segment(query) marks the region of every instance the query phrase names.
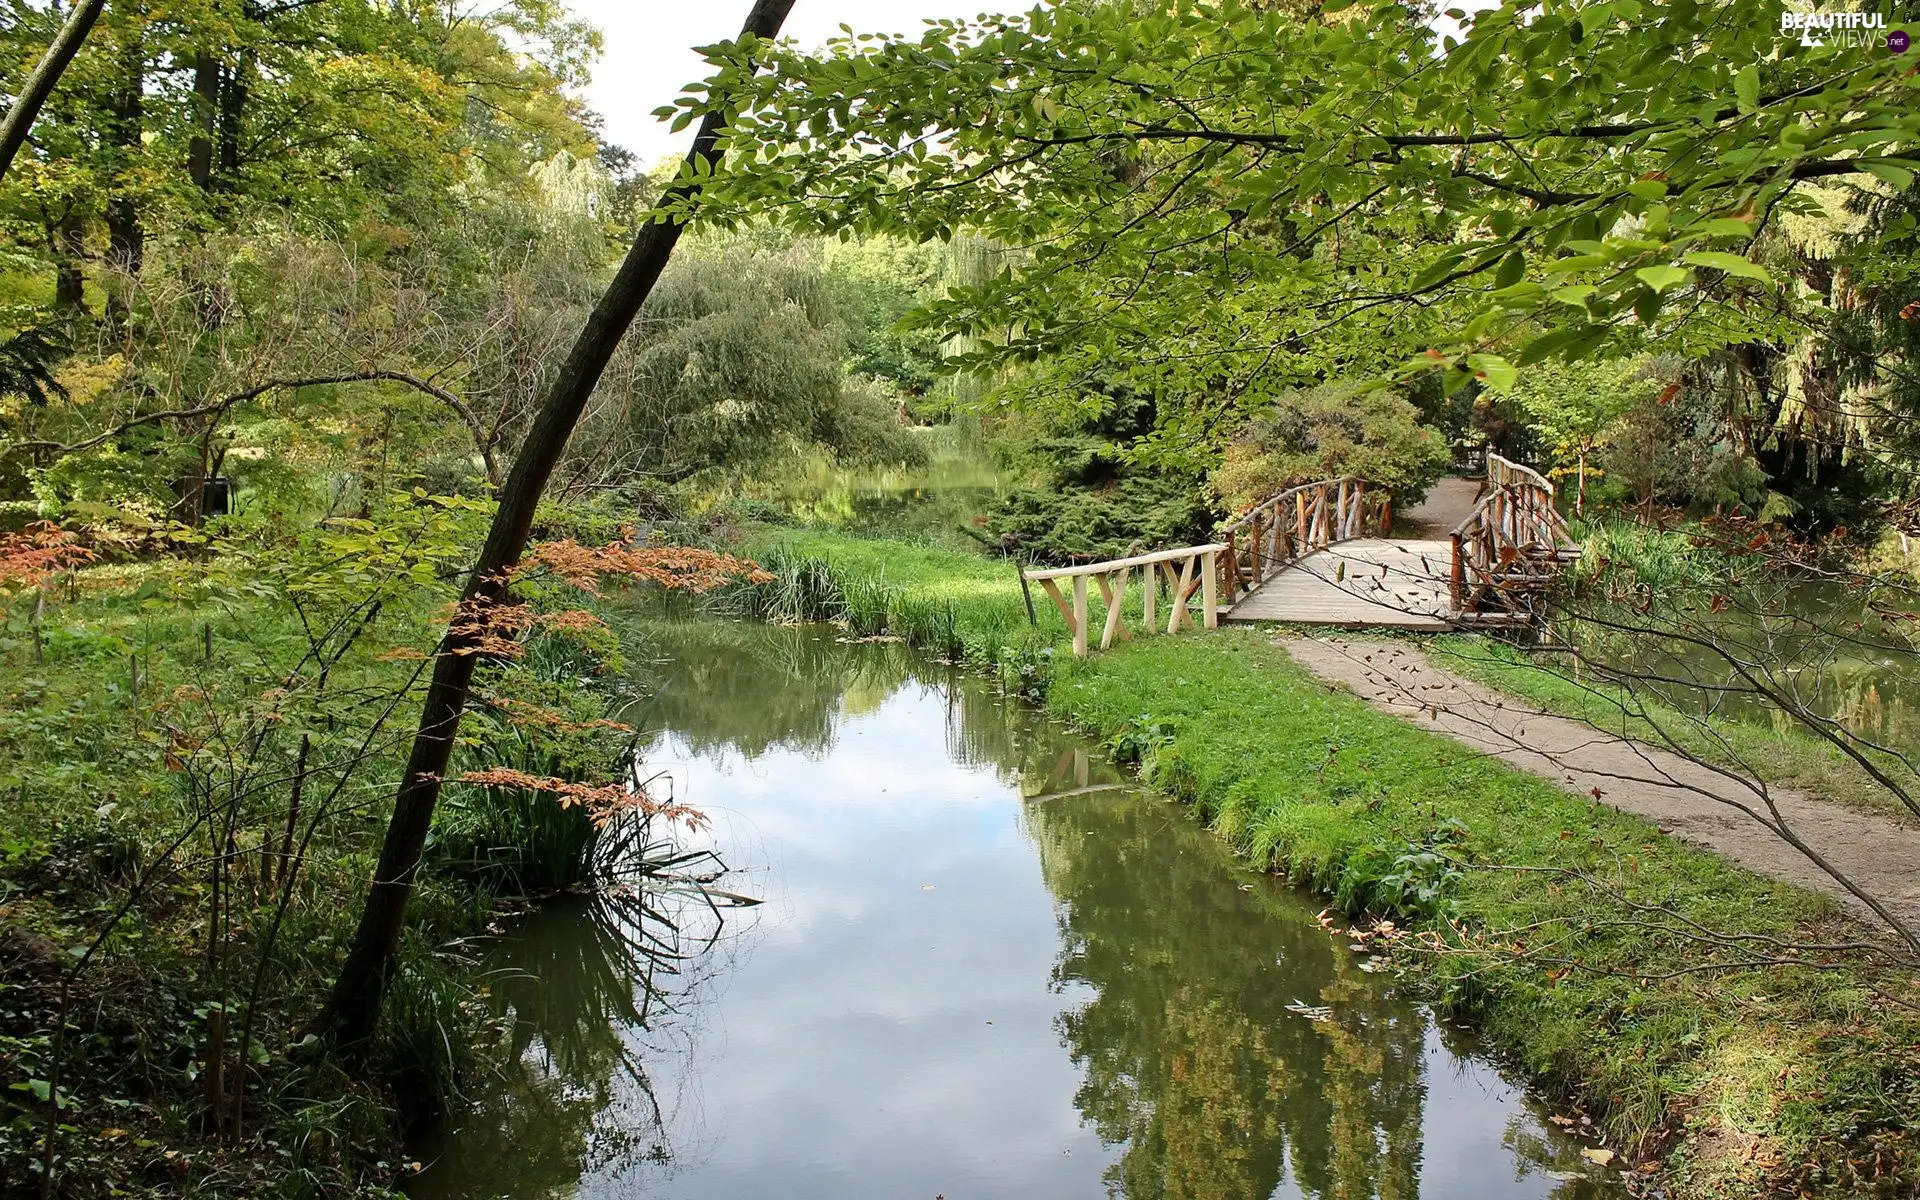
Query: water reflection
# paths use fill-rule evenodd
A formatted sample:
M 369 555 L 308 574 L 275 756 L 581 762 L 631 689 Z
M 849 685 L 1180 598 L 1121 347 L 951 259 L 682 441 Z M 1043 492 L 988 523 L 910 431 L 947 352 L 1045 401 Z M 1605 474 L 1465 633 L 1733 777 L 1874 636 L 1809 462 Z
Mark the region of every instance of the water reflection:
M 1817 581 L 1764 581 L 1726 589 L 1730 596 L 1681 598 L 1673 610 L 1622 609 L 1599 597 L 1577 597 L 1560 625 L 1560 635 L 1580 648 L 1588 663 L 1565 668 L 1576 677 L 1613 678 L 1662 698 L 1689 713 L 1729 717 L 1787 732 L 1803 728 L 1778 706 L 1740 687 L 1729 689 L 1731 668 L 1716 646 L 1752 668 L 1774 690 L 1862 738 L 1905 751 L 1920 749 L 1920 659 L 1915 658 L 1905 595 L 1861 595 L 1837 584 Z
M 662 731 L 648 758 L 675 771 L 686 797 L 714 813 L 716 844 L 742 870 L 728 886 L 768 897 L 661 1011 L 641 1011 L 620 971 L 621 953 L 575 908 L 543 911 L 497 945 L 494 1005 L 512 1030 L 518 1061 L 461 1127 L 421 1151 L 438 1160 L 413 1190 L 420 1196 L 896 1197 L 1107 1196 L 1146 1200 L 1243 1197 L 1584 1197 L 1612 1194 L 1564 1137 L 1465 1045 L 1318 929 L 1303 898 L 1245 870 L 1179 808 L 1134 791 L 1084 743 L 894 645 L 849 645 L 818 632 L 694 622 L 661 626 L 662 688 L 647 717 Z

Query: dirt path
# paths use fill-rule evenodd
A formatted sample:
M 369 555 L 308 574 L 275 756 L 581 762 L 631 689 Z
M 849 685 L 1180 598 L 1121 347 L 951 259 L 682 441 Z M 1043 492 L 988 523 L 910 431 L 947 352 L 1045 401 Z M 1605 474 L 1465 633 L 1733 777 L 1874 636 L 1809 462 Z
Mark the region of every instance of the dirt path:
M 1418 503 L 1407 507 L 1395 514 L 1393 537 L 1397 540 L 1446 539 L 1453 528 L 1472 512 L 1480 494 L 1481 481 L 1454 476 L 1448 476 L 1436 481 Z
M 1601 800 L 1615 808 L 1647 817 L 1676 837 L 1707 848 L 1763 874 L 1836 896 L 1862 914 L 1865 906 L 1761 822 L 1771 817 L 1757 793 L 1715 770 L 1565 718 L 1544 714 L 1521 701 L 1437 667 L 1413 645 L 1361 638 L 1291 637 L 1279 641 L 1289 654 L 1325 680 L 1343 686 L 1382 709 L 1408 718 L 1582 795 L 1599 788 Z M 1909 928 L 1920 927 L 1920 830 L 1824 803 L 1788 789 L 1769 788 L 1767 793 L 1787 826 L 1806 844 L 1882 902 Z

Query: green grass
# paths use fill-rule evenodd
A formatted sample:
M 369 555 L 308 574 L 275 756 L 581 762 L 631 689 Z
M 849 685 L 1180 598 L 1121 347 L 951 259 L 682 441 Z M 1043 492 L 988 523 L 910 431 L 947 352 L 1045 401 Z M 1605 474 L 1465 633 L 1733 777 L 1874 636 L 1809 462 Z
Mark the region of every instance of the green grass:
M 1041 591 L 1034 589 L 1035 622 L 1029 622 L 1015 562 L 900 540 L 860 538 L 832 532 L 782 529 L 758 532 L 742 548 L 776 576 L 774 583 L 733 590 L 721 601 L 739 611 L 774 620 L 834 620 L 861 636 L 894 636 L 954 660 L 992 671 L 1030 691 L 1042 682 L 1055 645 L 1066 638 L 1066 624 Z
M 1915 823 L 1912 812 L 1862 767 L 1825 740 L 1795 727 L 1777 728 L 1735 718 L 1717 719 L 1705 724 L 1652 697 L 1597 680 L 1574 678 L 1570 668 L 1490 639 L 1445 636 L 1430 643 L 1430 654 L 1438 665 L 1529 701 L 1544 711 L 1586 722 L 1601 730 L 1667 749 L 1677 747 L 1708 761 L 1854 809 Z M 1912 790 L 1920 784 L 1911 770 L 1889 756 L 1875 756 L 1879 765 Z
M 889 633 L 940 649 L 943 628 L 971 664 L 1002 669 L 1012 657 L 1038 666 L 1027 678 L 1052 709 L 1109 741 L 1254 860 L 1328 896 L 1347 911 L 1397 912 L 1403 925 L 1437 935 L 1445 952 L 1397 954 L 1410 982 L 1467 1017 L 1547 1091 L 1599 1115 L 1612 1145 L 1668 1164 L 1661 1182 L 1673 1196 L 1748 1197 L 1770 1188 L 1819 1195 L 1907 1195 L 1920 1179 L 1912 1113 L 1920 1110 L 1920 1018 L 1891 1006 L 1848 973 L 1793 966 L 1690 972 L 1718 953 L 1674 934 L 1671 921 L 1630 923 L 1616 901 L 1567 876 L 1510 867 L 1576 868 L 1705 926 L 1788 938 L 1846 927 L 1830 900 L 1761 877 L 1660 834 L 1650 823 L 1600 806 L 1370 707 L 1314 678 L 1261 633 L 1238 630 L 1141 638 L 1080 661 L 1064 652 L 1065 626 L 1040 596 L 1038 629 L 1029 629 L 1012 564 L 915 544 L 820 532 L 759 534 L 747 546 L 815 607 L 789 616 L 839 616 L 856 630 Z M 945 613 L 938 630 L 916 625 L 914 613 Z

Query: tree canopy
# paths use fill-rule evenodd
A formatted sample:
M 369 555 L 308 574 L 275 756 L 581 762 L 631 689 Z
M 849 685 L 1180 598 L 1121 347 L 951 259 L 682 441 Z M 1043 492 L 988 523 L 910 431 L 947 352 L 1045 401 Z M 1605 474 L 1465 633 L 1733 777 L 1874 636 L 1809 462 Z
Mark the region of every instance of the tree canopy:
M 1095 363 L 1177 398 L 1162 426 L 1180 437 L 1206 436 L 1230 411 L 1339 374 L 1381 378 L 1426 369 L 1502 387 L 1533 361 L 1675 350 L 1690 353 L 1787 336 L 1820 306 L 1791 280 L 1772 276 L 1749 252 L 1777 222 L 1814 204 L 1797 185 L 1838 178 L 1904 190 L 1913 165 L 1899 155 L 1920 131 L 1910 62 L 1884 48 L 1782 37 L 1775 6 L 1676 0 L 1510 3 L 1474 15 L 1461 39 L 1439 37 L 1423 12 L 1397 3 L 1304 5 L 1219 0 L 1166 5 L 1064 4 L 1013 17 L 933 22 L 918 38 L 845 37 L 816 52 L 784 45 L 760 76 L 729 68 L 679 103 L 681 121 L 723 105 L 746 110 L 730 138 L 734 167 L 703 202 L 706 218 L 727 223 L 768 217 L 811 229 L 940 239 L 970 229 L 1021 251 L 994 279 L 953 291 L 926 314 L 942 331 L 979 337 L 968 364 L 1028 363 L 1023 392 L 1064 403 Z

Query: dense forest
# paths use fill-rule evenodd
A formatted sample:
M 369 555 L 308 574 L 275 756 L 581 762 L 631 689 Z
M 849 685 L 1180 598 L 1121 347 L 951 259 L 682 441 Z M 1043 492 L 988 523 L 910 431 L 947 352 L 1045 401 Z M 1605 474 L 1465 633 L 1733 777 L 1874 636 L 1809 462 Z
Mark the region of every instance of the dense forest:
M 1224 522 L 1295 483 L 1356 475 L 1406 507 L 1489 452 L 1541 469 L 1585 550 L 1543 640 L 1581 644 L 1570 689 L 1524 682 L 1504 649 L 1479 669 L 1557 711 L 1613 697 L 1599 718 L 1763 786 L 1752 817 L 1816 860 L 1763 785 L 1812 786 L 1746 738 L 1786 729 L 1889 821 L 1920 821 L 1906 726 L 1860 715 L 1905 685 L 1892 677 L 1834 699 L 1796 689 L 1843 656 L 1909 666 L 1920 499 L 1919 107 L 1907 36 L 1783 35 L 1781 6 L 1705 0 L 1571 0 L 1442 13 L 1440 4 L 1287 0 L 1056 0 L 1025 13 L 806 46 L 778 37 L 791 0 L 741 0 L 741 37 L 703 50 L 710 76 L 664 113 L 691 147 L 684 159 L 641 163 L 579 97 L 606 61 L 598 32 L 552 0 L 482 6 L 367 0 L 0 0 L 0 949 L 0 1195 L 388 1195 L 410 1172 L 404 1138 L 463 1104 L 462 1086 L 520 1052 L 491 1013 L 468 946 L 510 910 L 565 892 L 640 898 L 706 821 L 644 767 L 662 636 L 632 615 L 635 597 L 677 591 L 712 613 L 837 621 L 853 636 L 907 639 L 1045 699 L 1059 641 L 1025 596 L 969 626 L 989 589 L 1019 587 L 1016 565 L 1071 565 L 1211 541 Z M 1920 1180 L 1909 1025 L 1920 940 L 1896 898 L 1824 865 L 1870 932 L 1732 925 L 1694 936 L 1753 971 L 1761 943 L 1843 981 L 1818 1019 L 1908 1048 L 1825 1088 L 1874 1100 L 1804 1118 L 1788 1162 L 1763 1182 L 1781 1194 L 1898 1195 Z M 885 495 L 877 531 L 970 564 L 936 569 L 969 585 L 910 603 L 915 559 L 862 588 L 790 548 L 769 553 L 766 530 L 851 538 L 849 494 Z M 1294 866 L 1359 910 L 1467 933 L 1469 910 L 1435 907 L 1455 851 L 1396 827 L 1391 896 L 1301 852 Z M 1206 782 L 1175 760 L 1176 729 L 1129 712 L 1114 753 L 1191 800 Z M 1649 1085 L 1607 1108 L 1652 1159 L 1692 1104 Z M 1295 730 L 1325 761 L 1288 779 L 1318 801 L 1339 731 Z M 1605 993 L 1580 1028 L 1619 1027 L 1642 1000 Z M 1511 979 L 1496 971 L 1447 995 L 1469 1009 Z M 1278 832 L 1253 851 L 1289 871 Z M 1742 1195 L 1719 1175 L 1686 1194 Z

